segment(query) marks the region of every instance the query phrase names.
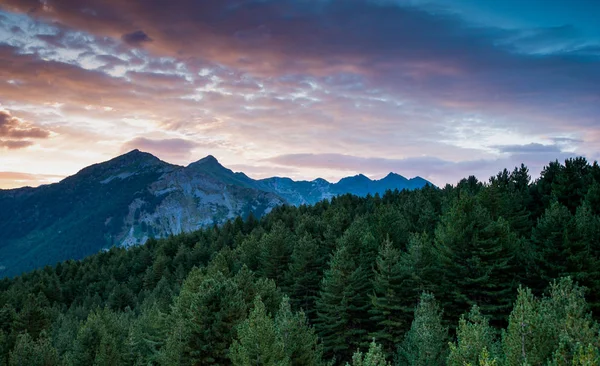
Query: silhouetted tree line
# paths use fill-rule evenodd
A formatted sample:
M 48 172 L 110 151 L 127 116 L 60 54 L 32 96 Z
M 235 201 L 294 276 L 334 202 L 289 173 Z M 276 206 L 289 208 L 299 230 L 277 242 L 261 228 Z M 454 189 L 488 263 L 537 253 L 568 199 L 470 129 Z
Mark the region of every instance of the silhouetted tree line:
M 600 267 L 600 167 L 581 158 L 550 163 L 533 183 L 525 166 L 502 171 L 485 183 L 471 177 L 440 189 L 430 186 L 414 191 L 396 191 L 364 198 L 346 195 L 310 206 L 280 206 L 259 220 L 251 216 L 206 229 L 146 243 L 130 249 L 114 248 L 79 261 L 68 261 L 0 281 L 0 365 L 310 365 L 349 364 L 354 366 L 395 365 L 599 365 Z

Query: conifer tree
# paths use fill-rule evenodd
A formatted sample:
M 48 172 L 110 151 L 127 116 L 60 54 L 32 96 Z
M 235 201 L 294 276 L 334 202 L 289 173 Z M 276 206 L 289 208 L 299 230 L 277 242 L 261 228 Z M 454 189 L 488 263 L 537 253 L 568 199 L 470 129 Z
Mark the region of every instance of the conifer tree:
M 538 282 L 533 284 L 536 286 L 535 290 L 540 291 L 544 289 L 550 282 L 557 278 L 568 275 L 570 271 L 569 259 L 572 240 L 575 239 L 574 222 L 571 214 L 567 208 L 558 202 L 553 202 L 538 221 L 536 227 L 532 230 L 531 240 L 537 253 L 536 263 Z
M 133 321 L 130 327 L 126 343 L 128 362 L 135 365 L 147 365 L 156 364 L 159 359 L 160 351 L 163 346 L 166 339 L 167 319 L 165 314 L 161 312 L 157 304 L 153 304 L 142 310 L 140 316 Z
M 263 236 L 260 241 L 260 257 L 261 261 L 259 267 L 259 273 L 263 276 L 274 280 L 277 285 L 281 286 L 285 285 L 285 279 L 284 274 L 287 269 L 295 238 L 289 230 L 282 222 L 277 222 L 271 229 L 269 233 Z
M 543 319 L 540 315 L 539 302 L 533 295 L 529 289 L 525 289 L 520 287 L 518 291 L 518 295 L 509 319 L 508 329 L 503 333 L 502 342 L 505 362 L 507 365 L 542 364 L 545 360 L 545 356 L 540 354 L 539 345 L 540 341 L 539 337 L 541 333 L 539 328 L 544 327 Z
M 488 212 L 471 196 L 463 196 L 443 215 L 441 223 L 436 230 L 435 247 L 438 254 L 445 284 L 444 294 L 439 295 L 443 299 L 450 294 L 450 302 L 442 304 L 453 320 L 475 304 L 480 304 L 483 313 L 490 315 L 495 326 L 502 325 L 510 312 L 513 293 L 515 289 L 515 256 L 518 240 L 502 217 L 497 222 L 491 219 Z
M 274 320 L 267 313 L 264 305 L 258 296 L 254 302 L 254 306 L 247 319 L 242 322 L 237 328 L 238 338 L 234 340 L 229 352 L 229 356 L 233 365 L 238 366 L 251 366 L 255 365 L 276 366 L 282 366 L 291 365 L 291 361 L 285 351 L 285 346 L 282 339 L 278 336 Z
M 415 310 L 413 322 L 403 341 L 398 348 L 396 363 L 397 366 L 445 366 L 448 355 L 447 340 L 448 342 L 448 328 L 442 325 L 442 313 L 437 304 L 433 295 L 428 293 L 423 293 Z
M 576 281 L 587 288 L 586 299 L 589 306 L 594 314 L 600 314 L 600 216 L 593 213 L 593 208 L 589 202 L 585 201 L 582 205 L 578 207 L 574 219 L 574 223 L 576 235 L 575 242 L 571 244 L 569 260 L 569 266 L 571 270 L 569 274 Z
M 177 326 L 167 339 L 167 348 L 171 354 L 181 358 L 184 364 L 195 363 L 206 365 L 228 365 L 227 351 L 235 335 L 236 326 L 246 317 L 247 306 L 244 300 L 243 295 L 234 281 L 217 272 L 216 274 L 203 278 L 197 283 L 198 279 L 191 278 L 185 283 L 180 295 L 174 306 L 171 322 Z M 177 345 L 184 347 L 177 351 Z
M 367 327 L 369 302 L 368 295 L 369 286 L 366 271 L 356 263 L 357 258 L 353 256 L 349 246 L 344 245 L 337 250 L 331 259 L 329 268 L 325 273 L 321 285 L 320 297 L 317 302 L 317 317 L 316 324 L 319 335 L 323 341 L 326 355 L 330 357 L 334 357 L 338 360 L 349 360 L 353 350 L 365 343 L 367 336 Z
M 352 357 L 352 364 L 346 363 L 346 366 L 391 366 L 391 363 L 386 360 L 386 356 L 383 350 L 381 345 L 379 345 L 373 340 L 369 346 L 369 351 L 365 354 L 360 351 L 355 352 Z
M 67 364 L 72 365 L 124 365 L 126 354 L 125 346 L 128 330 L 129 319 L 127 314 L 121 314 L 113 312 L 107 308 L 94 311 L 87 318 L 84 324 L 80 327 L 73 346 L 73 351 L 67 355 Z
M 447 366 L 463 366 L 467 364 L 476 365 L 480 363 L 481 358 L 484 349 L 490 353 L 492 360 L 498 355 L 498 345 L 495 338 L 496 332 L 489 324 L 489 320 L 483 316 L 477 306 L 473 306 L 471 310 L 468 314 L 461 316 L 457 330 L 457 341 L 449 344 L 450 348 L 450 352 L 447 362 Z
M 42 332 L 37 340 L 35 340 L 27 333 L 23 333 L 17 336 L 16 344 L 10 353 L 9 366 L 55 366 L 59 365 L 59 358 L 56 350 L 51 343 L 45 332 Z
M 286 273 L 286 281 L 289 285 L 288 293 L 290 294 L 290 301 L 294 309 L 298 310 L 302 309 L 308 318 L 314 320 L 316 317 L 316 308 L 315 304 L 319 293 L 319 286 L 322 275 L 322 268 L 324 263 L 324 259 L 319 252 L 320 249 L 315 239 L 306 234 L 299 240 L 292 253 L 288 270 Z
M 291 309 L 289 298 L 284 297 L 278 312 L 275 318 L 275 325 L 278 338 L 280 339 L 284 346 L 286 357 L 293 366 L 316 366 L 322 364 L 322 348 L 314 331 L 308 324 L 306 316 L 302 311 L 294 313 Z
M 375 331 L 369 335 L 382 345 L 386 353 L 390 354 L 396 346 L 402 340 L 402 336 L 408 327 L 409 320 L 404 311 L 407 299 L 403 298 L 404 293 L 403 288 L 403 280 L 400 259 L 401 254 L 399 250 L 394 247 L 390 240 L 385 240 L 381 246 L 377 257 L 375 263 L 373 282 L 373 293 L 370 295 L 372 304 L 370 312 L 372 322 L 375 326 Z

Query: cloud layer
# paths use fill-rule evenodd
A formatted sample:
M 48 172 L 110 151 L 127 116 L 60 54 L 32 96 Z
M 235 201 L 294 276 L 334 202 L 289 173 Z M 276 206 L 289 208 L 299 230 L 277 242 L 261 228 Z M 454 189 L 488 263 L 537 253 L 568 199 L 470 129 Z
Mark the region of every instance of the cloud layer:
M 419 175 L 442 184 L 470 174 L 489 175 L 500 169 L 523 162 L 538 170 L 547 161 L 581 154 L 596 160 L 600 144 L 600 43 L 584 37 L 576 24 L 509 27 L 499 23 L 486 23 L 456 5 L 443 1 L 423 2 L 351 0 L 318 1 L 270 0 L 144 1 L 2 0 L 0 5 L 0 81 L 0 105 L 33 121 L 43 120 L 57 136 L 0 137 L 14 159 L 0 168 L 11 171 L 30 162 L 32 172 L 38 172 L 30 150 L 37 146 L 63 156 L 82 148 L 87 152 L 68 167 L 57 163 L 53 171 L 68 174 L 88 164 L 134 147 L 147 150 L 180 165 L 208 154 L 216 155 L 223 163 L 248 168 L 259 178 L 280 169 L 295 178 L 312 179 L 320 175 L 333 180 L 346 174 L 361 172 L 377 176 L 392 170 L 405 175 Z M 21 130 L 40 128 L 32 125 L 19 125 Z
M 16 117 L 12 116 L 10 112 L 4 110 L 0 110 L 0 147 L 4 147 L 10 149 L 20 149 L 32 145 L 34 139 L 44 139 L 50 137 L 50 132 L 44 129 L 32 125 Z

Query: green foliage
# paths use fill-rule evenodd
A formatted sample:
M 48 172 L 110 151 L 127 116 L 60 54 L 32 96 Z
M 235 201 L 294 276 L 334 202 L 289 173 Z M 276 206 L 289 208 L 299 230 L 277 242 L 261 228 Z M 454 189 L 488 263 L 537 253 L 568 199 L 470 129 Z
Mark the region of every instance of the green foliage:
M 446 359 L 448 355 L 447 343 L 448 339 L 448 329 L 442 325 L 442 315 L 438 305 L 433 295 L 428 293 L 423 293 L 417 306 L 414 313 L 414 319 L 410 329 L 406 334 L 401 344 L 399 345 L 396 358 L 396 365 L 401 366 L 442 366 L 446 364 Z
M 586 166 L 581 160 L 550 164 L 536 181 L 531 182 L 526 167 L 503 171 L 484 184 L 473 177 L 442 189 L 428 187 L 414 191 L 390 192 L 372 197 L 341 196 L 309 206 L 280 206 L 259 220 L 253 217 L 159 240 L 151 239 L 145 245 L 127 249 L 113 248 L 78 261 L 68 261 L 0 281 L 0 366 L 15 362 L 34 364 L 42 354 L 62 365 L 229 365 L 234 357 L 241 363 L 264 356 L 273 364 L 307 365 L 385 362 L 394 354 L 398 365 L 508 365 L 597 365 L 599 352 L 600 276 L 600 168 L 597 164 Z M 555 281 L 543 297 L 544 288 L 563 275 L 573 278 Z M 365 351 L 374 338 L 371 355 L 353 352 Z M 86 247 L 85 234 L 77 240 Z
M 158 305 L 152 303 L 148 308 L 144 308 L 140 316 L 132 321 L 126 342 L 127 355 L 126 356 L 128 363 L 135 365 L 152 365 L 158 363 L 161 355 L 160 352 L 164 346 L 167 334 L 168 325 L 166 314 L 162 313 Z
M 292 312 L 288 297 L 284 297 L 274 320 L 277 336 L 284 346 L 284 351 L 291 365 L 298 366 L 312 366 L 321 365 L 322 361 L 322 348 L 314 331 L 310 326 L 304 313 L 302 312 Z
M 368 353 L 364 354 L 359 351 L 355 352 L 352 357 L 352 366 L 391 366 L 390 362 L 386 361 L 386 357 L 381 345 L 376 344 L 374 340 L 373 340 L 369 347 Z M 345 365 L 350 366 L 350 364 L 348 363 Z
M 248 318 L 239 325 L 238 330 L 238 337 L 233 343 L 229 352 L 229 356 L 233 365 L 240 366 L 263 365 L 267 366 L 292 365 L 285 351 L 285 345 L 282 339 L 278 336 L 274 320 L 267 313 L 264 305 L 258 296 L 254 302 L 254 306 Z
M 489 324 L 489 320 L 482 314 L 477 306 L 473 306 L 471 310 L 467 315 L 460 318 L 457 333 L 457 341 L 449 343 L 450 351 L 447 362 L 448 366 L 463 366 L 467 364 L 476 365 L 481 362 L 484 349 L 492 355 L 487 358 L 496 356 L 498 347 L 496 339 L 496 332 Z
M 50 366 L 59 365 L 59 359 L 57 351 L 52 345 L 49 338 L 43 332 L 37 340 L 35 340 L 27 333 L 22 333 L 17 338 L 14 348 L 10 353 L 9 366 Z
M 74 341 L 72 351 L 65 356 L 66 360 L 66 364 L 75 366 L 92 365 L 125 365 L 126 343 L 129 325 L 130 317 L 128 313 L 116 313 L 106 308 L 93 311 L 81 326 Z
M 233 279 L 226 277 L 219 272 L 210 276 L 205 276 L 198 271 L 189 276 L 184 285 L 178 299 L 176 300 L 170 322 L 177 325 L 172 330 L 167 339 L 167 358 L 176 357 L 173 363 L 189 364 L 224 365 L 228 363 L 228 349 L 235 332 L 235 327 L 246 318 L 247 305 L 244 300 L 244 295 Z
M 288 285 L 288 292 L 290 296 L 290 301 L 294 308 L 298 310 L 302 309 L 311 320 L 316 318 L 315 306 L 319 291 L 319 286 L 322 276 L 323 264 L 325 260 L 320 254 L 320 248 L 316 240 L 306 234 L 299 240 L 292 253 L 288 270 L 286 273 L 286 282 Z
M 475 304 L 479 304 L 483 312 L 490 315 L 495 325 L 500 325 L 510 311 L 515 279 L 514 269 L 516 264 L 517 238 L 503 219 L 492 220 L 488 211 L 471 196 L 463 196 L 453 204 L 443 216 L 440 224 L 436 230 L 435 245 L 443 274 L 444 286 L 449 287 L 445 292 L 449 297 L 440 296 L 451 319 L 455 319 Z
M 335 357 L 342 360 L 348 359 L 352 351 L 365 343 L 367 336 L 367 327 L 369 302 L 368 295 L 369 287 L 368 271 L 360 265 L 357 256 L 352 254 L 356 250 L 350 244 L 344 243 L 336 252 L 330 260 L 330 267 L 325 273 L 321 285 L 320 297 L 317 302 L 317 314 L 316 327 L 324 345 L 326 354 L 331 357 Z

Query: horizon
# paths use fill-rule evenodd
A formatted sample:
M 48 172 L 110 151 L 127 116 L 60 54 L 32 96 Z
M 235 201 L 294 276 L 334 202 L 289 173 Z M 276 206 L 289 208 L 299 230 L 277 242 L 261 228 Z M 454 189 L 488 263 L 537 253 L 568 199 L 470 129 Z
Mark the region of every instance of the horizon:
M 600 3 L 587 0 L 546 2 L 539 0 L 487 3 L 471 0 L 458 3 L 447 0 L 258 1 L 177 1 L 165 8 L 154 2 L 134 1 L 0 0 L 0 189 L 54 183 L 88 166 L 138 148 L 168 162 L 186 166 L 199 156 L 215 155 L 225 167 L 257 179 L 277 176 L 310 181 L 321 178 L 331 182 L 359 174 L 381 180 L 389 171 L 407 177 L 421 177 L 440 187 L 474 174 L 482 182 L 502 170 L 525 164 L 535 178 L 548 162 L 580 156 L 596 162 L 600 155 L 600 25 L 592 14 L 600 14 Z
M 143 151 L 137 148 L 116 156 L 104 161 L 99 162 L 83 167 L 73 174 L 62 178 L 59 180 L 53 182 L 43 183 L 36 186 L 17 186 L 9 188 L 4 188 L 0 186 L 0 190 L 7 190 L 25 188 L 35 188 L 46 185 L 60 183 L 65 179 L 79 174 L 83 170 L 94 165 L 109 163 L 110 161 L 137 151 L 138 152 L 151 155 L 164 163 L 182 168 L 186 168 L 193 164 L 203 160 L 207 158 L 212 157 L 219 165 L 225 169 L 231 170 L 234 173 L 241 173 L 254 180 L 259 180 L 272 178 L 291 179 L 286 176 L 279 176 L 275 175 L 270 177 L 258 178 L 249 175 L 242 171 L 236 171 L 229 168 L 221 163 L 218 158 L 211 154 L 205 156 L 199 159 L 190 162 L 184 165 L 176 164 L 169 162 L 158 157 L 147 151 Z M 371 177 L 361 173 L 353 175 L 342 177 L 339 180 L 331 181 L 321 177 L 317 177 L 309 180 L 299 180 L 293 179 L 296 182 L 313 182 L 319 180 L 323 180 L 330 184 L 336 184 L 346 178 L 351 178 L 360 176 L 364 176 L 371 181 L 378 181 L 386 178 L 391 175 L 399 176 L 408 180 L 419 179 L 424 179 L 429 183 L 434 184 L 428 181 L 424 178 L 419 176 L 407 177 L 397 172 L 391 171 L 380 177 Z

